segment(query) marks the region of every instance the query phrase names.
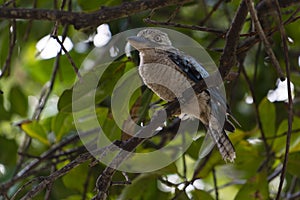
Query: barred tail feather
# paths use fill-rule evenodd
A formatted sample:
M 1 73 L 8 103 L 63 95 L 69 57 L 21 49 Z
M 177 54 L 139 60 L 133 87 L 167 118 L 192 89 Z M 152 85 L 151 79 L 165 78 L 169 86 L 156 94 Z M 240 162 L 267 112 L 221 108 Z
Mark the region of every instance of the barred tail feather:
M 230 160 L 228 161 L 232 162 L 235 160 L 236 156 L 234 147 L 224 130 L 220 131 L 212 129 L 210 129 L 209 128 L 208 133 L 216 144 L 222 157 L 225 161 Z

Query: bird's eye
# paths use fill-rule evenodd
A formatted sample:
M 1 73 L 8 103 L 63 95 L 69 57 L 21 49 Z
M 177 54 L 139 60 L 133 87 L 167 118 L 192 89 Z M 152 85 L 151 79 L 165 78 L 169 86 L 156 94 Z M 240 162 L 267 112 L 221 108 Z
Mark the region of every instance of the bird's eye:
M 154 35 L 154 41 L 157 42 L 161 42 L 162 40 L 160 35 L 156 35 L 155 37 Z

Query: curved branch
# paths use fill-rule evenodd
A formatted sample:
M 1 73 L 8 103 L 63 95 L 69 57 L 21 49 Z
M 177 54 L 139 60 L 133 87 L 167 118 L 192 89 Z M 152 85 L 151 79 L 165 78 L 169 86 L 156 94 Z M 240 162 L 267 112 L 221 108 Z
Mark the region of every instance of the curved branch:
M 74 12 L 58 10 L 54 10 L 27 8 L 8 8 L 4 7 L 0 8 L 0 18 L 13 19 L 23 19 L 38 20 L 57 21 L 63 24 L 69 24 L 73 25 L 77 29 L 92 27 L 96 27 L 101 24 L 110 21 L 130 16 L 143 11 L 152 9 L 156 9 L 173 5 L 182 4 L 192 1 L 190 0 L 145 0 L 143 1 L 126 2 L 118 6 L 110 7 L 103 7 L 99 10 L 90 13 L 80 12 Z
M 247 6 L 245 1 L 243 0 L 240 5 L 231 25 L 226 35 L 226 40 L 225 47 L 221 56 L 220 61 L 219 70 L 222 77 L 225 78 L 229 72 L 232 66 L 235 65 L 236 61 L 236 51 L 238 44 L 238 39 L 244 23 L 246 19 L 248 12 Z

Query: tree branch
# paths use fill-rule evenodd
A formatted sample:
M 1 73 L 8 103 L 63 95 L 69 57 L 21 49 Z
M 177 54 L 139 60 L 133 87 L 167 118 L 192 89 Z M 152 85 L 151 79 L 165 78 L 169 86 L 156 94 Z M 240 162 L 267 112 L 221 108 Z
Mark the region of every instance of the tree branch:
M 22 19 L 39 20 L 56 21 L 62 24 L 69 24 L 73 25 L 77 29 L 87 28 L 92 27 L 96 27 L 101 24 L 110 21 L 130 16 L 143 11 L 147 10 L 156 9 L 173 5 L 183 4 L 192 1 L 190 0 L 146 0 L 142 1 L 126 2 L 118 6 L 110 7 L 103 7 L 99 10 L 90 13 L 78 12 L 74 12 L 59 10 L 54 10 L 27 8 L 14 8 L 0 7 L 0 18 L 13 19 Z
M 245 22 L 248 11 L 247 6 L 245 0 L 243 0 L 240 5 L 231 25 L 226 35 L 226 40 L 225 47 L 222 54 L 220 59 L 219 70 L 222 77 L 225 78 L 229 72 L 232 66 L 234 66 L 236 62 L 236 51 L 238 44 L 238 39 L 244 23 Z
M 45 188 L 55 180 L 69 172 L 72 169 L 83 163 L 92 158 L 92 156 L 90 153 L 86 153 L 81 155 L 74 160 L 69 163 L 62 168 L 54 172 L 50 175 L 46 177 L 36 186 L 31 190 L 24 196 L 23 195 L 22 200 L 32 199 L 39 191 Z
M 288 159 L 289 155 L 290 144 L 292 131 L 293 121 L 293 103 L 292 94 L 290 72 L 290 68 L 288 42 L 287 44 L 288 39 L 285 31 L 284 26 L 282 19 L 282 15 L 280 10 L 279 8 L 279 4 L 276 0 L 275 3 L 276 9 L 278 16 L 278 21 L 279 19 L 278 27 L 280 31 L 280 34 L 284 51 L 285 68 L 287 77 L 287 81 L 288 99 L 288 127 L 286 139 L 286 144 L 284 158 L 283 165 L 280 177 L 280 183 L 279 181 L 278 191 L 276 196 L 276 200 L 280 199 L 281 195 L 280 195 L 282 190 L 287 168 Z
M 259 36 L 265 47 L 265 50 L 269 56 L 273 65 L 275 68 L 279 76 L 282 81 L 285 79 L 285 76 L 275 55 L 272 49 L 270 42 L 269 42 L 265 33 L 258 19 L 255 9 L 251 0 L 246 0 L 247 5 L 253 21 L 256 29 L 259 35 Z

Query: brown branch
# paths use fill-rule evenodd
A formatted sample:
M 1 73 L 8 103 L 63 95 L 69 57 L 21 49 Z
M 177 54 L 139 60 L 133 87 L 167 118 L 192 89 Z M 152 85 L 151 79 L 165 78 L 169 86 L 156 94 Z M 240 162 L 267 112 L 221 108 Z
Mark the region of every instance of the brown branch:
M 31 173 L 37 166 L 50 157 L 56 152 L 61 149 L 65 146 L 78 140 L 79 140 L 79 136 L 77 135 L 73 135 L 63 140 L 59 143 L 53 146 L 52 148 L 45 152 L 37 159 L 32 160 L 32 161 L 25 166 L 22 170 L 18 172 L 18 174 L 8 181 L 0 186 L 0 193 L 6 191 L 8 191 L 9 188 L 19 181 L 33 174 Z
M 257 99 L 255 95 L 255 90 L 252 83 L 251 82 L 249 77 L 247 74 L 243 62 L 244 64 L 244 58 L 239 60 L 239 68 L 240 68 L 242 73 L 249 88 L 253 101 L 253 103 L 255 111 L 255 115 L 258 126 L 261 133 L 261 138 L 264 144 L 266 152 L 267 152 L 267 156 L 265 157 L 269 158 L 270 152 L 270 148 L 267 142 L 267 141 L 263 127 L 259 111 Z
M 237 55 L 240 55 L 248 51 L 256 44 L 260 41 L 257 35 L 250 37 L 240 43 L 237 49 Z M 284 23 L 284 25 L 287 25 L 292 23 L 300 19 L 300 17 L 295 15 L 300 12 L 300 7 L 296 9 L 291 15 Z M 278 31 L 277 28 L 274 28 L 271 30 L 266 34 L 268 38 L 269 37 L 272 36 L 274 33 Z
M 199 23 L 201 26 L 205 24 L 206 22 L 212 15 L 219 7 L 223 1 L 224 0 L 218 0 L 218 2 L 216 2 L 211 11 L 205 15 L 205 18 Z
M 81 77 L 78 67 L 77 68 L 76 64 L 70 54 L 64 46 L 63 43 L 65 38 L 63 38 L 63 41 L 60 41 L 57 35 L 53 36 L 52 36 L 59 44 L 61 47 L 61 49 L 65 54 L 70 63 L 73 68 L 74 71 L 79 79 L 81 78 Z
M 226 42 L 224 50 L 220 60 L 220 72 L 223 78 L 228 74 L 231 68 L 235 63 L 236 58 L 236 54 L 240 55 L 247 51 L 252 47 L 258 42 L 260 41 L 258 37 L 257 36 L 253 36 L 249 38 L 246 39 L 243 43 L 238 45 L 238 49 L 236 51 L 238 41 L 237 38 L 247 14 L 247 7 L 245 1 L 243 1 L 240 6 L 239 11 L 237 12 L 232 24 L 227 34 L 226 38 Z M 300 9 L 297 9 L 291 16 L 289 19 L 284 22 L 284 25 L 288 24 L 296 20 L 298 20 L 293 17 L 299 12 Z M 270 36 L 278 30 L 276 29 L 270 31 L 267 35 L 268 37 Z M 280 3 L 280 7 L 286 6 L 290 6 L 292 5 L 291 1 L 289 4 L 284 4 Z M 293 3 L 299 3 L 300 1 L 296 1 Z M 261 2 L 265 2 L 267 0 L 265 0 Z M 285 1 L 281 1 L 279 2 L 283 2 Z
M 224 38 L 226 31 L 216 29 L 202 26 L 194 25 L 188 25 L 171 22 L 167 21 L 165 22 L 153 20 L 149 17 L 145 19 L 144 18 L 144 22 L 149 24 L 162 26 L 171 27 L 184 28 L 192 30 L 207 32 L 213 33 L 217 35 L 222 38 Z
M 226 35 L 226 40 L 225 47 L 222 54 L 220 59 L 219 70 L 222 77 L 223 78 L 225 78 L 229 72 L 232 66 L 234 66 L 236 62 L 236 51 L 238 44 L 238 39 L 244 23 L 245 22 L 248 11 L 247 6 L 244 0 L 243 0 L 240 5 L 236 14 Z
M 161 110 L 157 111 L 151 120 L 149 124 L 138 131 L 135 136 L 124 142 L 120 146 L 123 150 L 119 153 L 105 169 L 98 178 L 96 183 L 96 187 L 98 191 L 96 195 L 96 196 L 93 197 L 93 200 L 105 200 L 107 197 L 108 190 L 112 183 L 112 177 L 116 171 L 118 167 L 122 164 L 123 161 L 127 159 L 138 145 L 142 143 L 145 139 L 145 136 L 149 134 L 149 133 L 153 133 L 159 126 L 162 126 L 165 120 L 165 116 L 171 116 L 171 110 L 166 109 L 166 113 L 165 114 L 165 110 Z
M 85 200 L 87 199 L 88 189 L 89 183 L 92 177 L 92 168 L 89 168 L 88 171 L 86 179 L 83 186 L 82 198 L 80 199 Z
M 69 163 L 59 170 L 58 170 L 54 172 L 50 175 L 46 177 L 36 186 L 25 195 L 21 200 L 27 200 L 31 199 L 40 191 L 45 188 L 50 184 L 54 182 L 55 180 L 69 172 L 72 169 L 83 163 L 92 158 L 92 156 L 90 153 L 86 153 L 81 155 L 74 160 Z
M 287 36 L 285 31 L 281 13 L 279 6 L 279 4 L 277 0 L 275 0 L 276 11 L 277 11 L 279 21 L 278 26 L 279 26 L 280 34 L 283 46 L 284 53 L 285 67 L 287 78 L 288 101 L 288 127 L 286 140 L 286 144 L 284 158 L 283 165 L 280 177 L 280 183 L 279 181 L 278 191 L 276 196 L 276 200 L 279 200 L 281 196 L 280 196 L 285 178 L 285 176 L 287 168 L 288 157 L 289 153 L 290 143 L 292 131 L 293 115 L 293 104 L 291 87 L 290 76 L 290 65 L 288 51 Z
M 0 73 L 0 78 L 4 76 L 8 76 L 10 75 L 11 63 L 12 57 L 16 42 L 16 20 L 14 19 L 9 23 L 11 23 L 10 26 L 11 28 L 9 30 L 9 48 L 7 57 L 4 65 Z
M 253 2 L 252 0 L 246 0 L 247 5 L 253 21 L 255 26 L 255 28 L 257 31 L 261 41 L 262 41 L 265 47 L 266 52 L 270 58 L 272 63 L 276 70 L 280 79 L 283 80 L 285 79 L 285 76 L 275 55 L 273 51 L 270 43 L 267 38 L 265 33 L 258 19 L 258 17 L 254 7 Z
M 29 35 L 31 31 L 33 23 L 33 20 L 29 20 L 28 24 L 27 25 L 25 33 L 23 37 L 23 40 L 24 42 L 28 40 L 27 39 L 29 38 Z M 34 0 L 33 3 L 33 8 L 36 8 L 37 6 L 37 0 Z
M 38 104 L 35 109 L 32 118 L 32 120 L 39 120 L 42 112 L 43 111 L 48 100 L 53 89 L 56 76 L 58 72 L 60 56 L 62 54 L 58 53 L 60 54 L 57 54 L 54 65 L 51 75 L 50 81 L 49 82 L 45 84 L 44 88 L 42 90 L 41 94 L 39 98 Z M 26 137 L 20 149 L 21 149 L 22 154 L 23 153 L 27 151 L 31 142 L 31 138 L 27 135 L 24 137 Z M 18 171 L 23 163 L 24 159 L 25 158 L 21 155 L 16 168 L 16 171 Z M 67 26 L 65 26 L 64 29 L 65 34 L 66 34 L 67 28 L 66 29 Z
M 278 0 L 278 6 L 279 6 L 283 8 L 284 8 L 295 5 L 300 4 L 300 1 L 298 0 Z M 268 0 L 266 1 L 262 1 L 258 4 L 266 4 L 264 3 L 268 2 Z
M 103 7 L 99 10 L 90 13 L 78 12 L 74 12 L 58 10 L 37 9 L 19 8 L 10 8 L 4 7 L 0 8 L 0 18 L 13 19 L 21 19 L 40 20 L 44 20 L 56 22 L 60 22 L 62 24 L 69 24 L 73 25 L 77 29 L 92 27 L 96 27 L 101 24 L 110 21 L 130 16 L 146 10 L 156 9 L 173 5 L 183 4 L 192 1 L 190 0 L 145 0 L 141 1 L 125 2 L 119 6 L 109 7 Z
M 215 199 L 218 200 L 219 200 L 219 195 L 218 191 L 217 178 L 215 168 L 212 168 L 213 179 L 215 194 Z

